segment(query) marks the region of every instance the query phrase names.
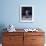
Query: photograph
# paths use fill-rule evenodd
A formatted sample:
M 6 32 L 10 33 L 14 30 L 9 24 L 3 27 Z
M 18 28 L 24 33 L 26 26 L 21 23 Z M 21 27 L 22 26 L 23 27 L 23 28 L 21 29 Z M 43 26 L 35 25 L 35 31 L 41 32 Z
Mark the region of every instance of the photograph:
M 28 5 L 21 5 L 20 10 L 20 21 L 23 22 L 32 22 L 33 18 L 33 7 Z

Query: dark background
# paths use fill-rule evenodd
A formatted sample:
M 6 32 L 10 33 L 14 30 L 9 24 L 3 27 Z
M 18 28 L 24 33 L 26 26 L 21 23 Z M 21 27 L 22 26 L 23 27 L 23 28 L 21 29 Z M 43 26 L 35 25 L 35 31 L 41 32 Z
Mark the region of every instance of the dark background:
M 22 16 L 26 15 L 25 14 L 26 9 L 27 10 L 30 11 L 29 14 L 30 15 L 32 15 L 32 7 L 22 7 Z

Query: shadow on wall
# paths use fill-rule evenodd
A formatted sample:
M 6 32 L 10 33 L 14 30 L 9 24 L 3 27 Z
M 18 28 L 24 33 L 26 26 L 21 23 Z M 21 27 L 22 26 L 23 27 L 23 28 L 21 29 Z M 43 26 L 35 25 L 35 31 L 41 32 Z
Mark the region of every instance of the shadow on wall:
M 2 43 L 2 39 L 3 33 L 4 32 L 7 30 L 2 30 L 6 27 L 5 26 L 4 24 L 0 24 L 0 43 Z

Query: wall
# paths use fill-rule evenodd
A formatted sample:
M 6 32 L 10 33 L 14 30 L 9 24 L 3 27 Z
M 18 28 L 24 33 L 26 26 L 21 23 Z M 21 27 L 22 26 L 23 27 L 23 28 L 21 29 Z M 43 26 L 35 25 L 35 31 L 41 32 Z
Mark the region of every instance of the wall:
M 12 24 L 17 28 L 28 28 L 31 27 L 29 28 L 33 27 L 34 28 L 39 27 L 40 24 L 40 28 L 42 28 L 46 33 L 46 7 L 45 3 L 46 5 L 46 0 L 0 0 L 0 29 L 1 27 L 0 32 L 3 26 L 4 27 L 10 24 Z M 34 5 L 34 11 L 35 21 L 31 23 L 21 23 L 19 19 L 20 14 L 19 16 L 20 11 L 19 8 L 20 10 L 20 5 Z
M 46 12 L 45 14 L 46 10 L 46 5 L 45 7 L 46 1 L 44 0 L 1 0 L 1 11 L 0 20 L 0 24 L 3 24 L 7 26 L 7 25 L 12 24 L 17 28 L 23 28 L 36 27 L 39 25 L 41 25 L 41 26 L 46 28 L 46 20 L 45 22 L 46 18 Z M 20 5 L 34 5 L 34 11 L 35 21 L 31 23 L 21 23 L 19 19 L 20 14 L 19 16 L 20 9 L 19 11 Z

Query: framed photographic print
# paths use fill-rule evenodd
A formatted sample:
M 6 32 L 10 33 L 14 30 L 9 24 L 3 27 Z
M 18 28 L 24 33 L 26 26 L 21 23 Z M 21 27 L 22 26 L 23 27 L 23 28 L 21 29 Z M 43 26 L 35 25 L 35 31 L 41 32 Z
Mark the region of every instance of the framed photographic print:
M 33 22 L 34 20 L 34 6 L 30 5 L 21 5 L 20 8 L 20 22 Z

